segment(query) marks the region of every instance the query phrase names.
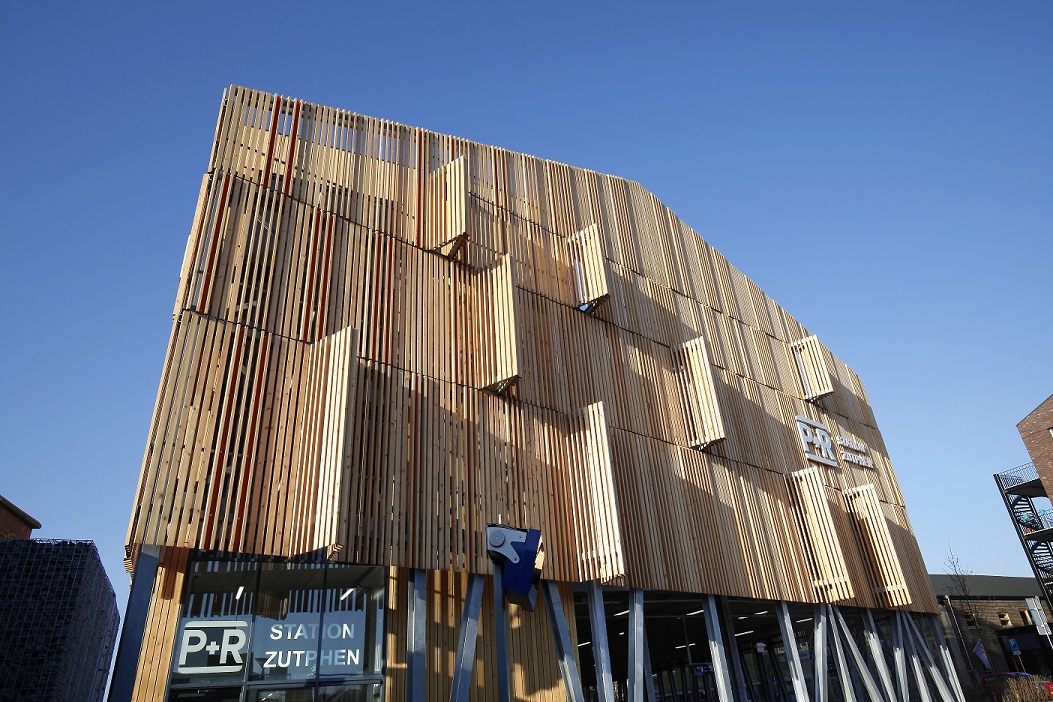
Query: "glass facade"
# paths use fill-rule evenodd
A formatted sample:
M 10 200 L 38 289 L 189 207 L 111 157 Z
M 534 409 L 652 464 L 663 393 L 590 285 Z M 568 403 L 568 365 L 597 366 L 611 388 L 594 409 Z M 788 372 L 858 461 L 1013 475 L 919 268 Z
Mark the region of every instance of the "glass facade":
M 298 562 L 282 560 L 251 560 L 208 557 L 189 562 L 171 668 L 168 699 L 225 702 L 355 702 L 380 699 L 383 671 L 383 617 L 387 573 L 385 568 L 321 562 Z

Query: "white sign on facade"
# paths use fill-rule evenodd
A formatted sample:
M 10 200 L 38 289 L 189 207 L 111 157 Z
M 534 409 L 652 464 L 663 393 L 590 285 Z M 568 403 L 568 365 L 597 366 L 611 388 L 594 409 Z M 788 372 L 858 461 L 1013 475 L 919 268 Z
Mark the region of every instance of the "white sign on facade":
M 836 436 L 836 442 L 841 450 L 842 459 L 848 462 L 861 466 L 869 468 L 873 468 L 874 464 L 872 459 L 865 455 L 869 451 L 865 443 L 842 436 Z
M 248 622 L 237 620 L 186 620 L 179 642 L 179 649 L 177 655 L 177 672 L 185 674 L 216 674 L 239 673 L 244 669 L 245 657 L 248 641 Z
M 839 468 L 839 464 L 833 450 L 833 440 L 826 426 L 819 422 L 800 416 L 796 416 L 798 430 L 805 456 L 812 461 Z
M 1036 627 L 1037 631 L 1040 635 L 1051 635 L 1051 630 L 1039 598 L 1035 597 L 1026 598 L 1026 603 L 1030 613 L 1033 622 Z
M 363 649 L 365 645 L 366 623 L 364 610 L 327 612 L 321 624 L 316 614 L 288 615 L 280 621 L 258 617 L 252 645 L 254 661 L 258 657 L 265 673 L 282 671 L 292 677 L 309 677 L 316 674 L 359 674 L 363 672 Z

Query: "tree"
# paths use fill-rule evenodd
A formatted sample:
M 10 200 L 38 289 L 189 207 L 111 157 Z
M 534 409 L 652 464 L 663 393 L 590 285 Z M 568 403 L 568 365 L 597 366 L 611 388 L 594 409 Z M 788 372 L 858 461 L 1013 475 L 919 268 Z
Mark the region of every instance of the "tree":
M 977 641 L 982 641 L 983 630 L 987 626 L 987 622 L 982 618 L 973 595 L 973 572 L 960 559 L 956 552 L 948 545 L 947 555 L 944 562 L 945 574 L 949 577 L 950 585 L 949 589 L 954 602 L 947 602 L 953 618 L 955 609 L 962 611 L 971 622 L 975 630 L 975 637 L 966 638 L 959 622 L 954 622 L 959 634 L 960 639 L 967 644 L 967 659 L 972 670 L 972 652 L 975 648 Z M 967 626 L 966 631 L 971 627 Z

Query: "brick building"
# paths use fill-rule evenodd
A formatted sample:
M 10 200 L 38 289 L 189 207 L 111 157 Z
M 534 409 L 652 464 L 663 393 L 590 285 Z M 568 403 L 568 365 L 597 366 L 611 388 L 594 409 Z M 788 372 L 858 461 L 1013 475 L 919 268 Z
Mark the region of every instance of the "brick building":
M 104 569 L 95 544 L 90 541 L 30 539 L 31 532 L 41 524 L 0 496 L 0 606 L 0 702 L 57 702 L 72 700 L 97 702 L 103 699 L 119 618 L 114 592 Z
M 1053 487 L 1053 395 L 1051 395 L 1016 425 L 1019 433 L 1044 485 Z
M 1034 618 L 1027 605 L 1026 598 L 1039 598 L 1046 621 L 1051 621 L 1053 613 L 1042 597 L 1042 588 L 1033 578 L 980 575 L 955 576 L 946 574 L 930 574 L 941 609 L 940 615 L 948 638 L 960 680 L 976 682 L 987 669 L 975 651 L 980 640 L 992 670 L 997 672 L 1023 669 L 1033 674 L 1048 678 L 1053 677 L 1053 654 L 1044 638 L 1037 633 Z M 1018 661 L 1013 654 L 1010 639 L 1014 640 L 1021 653 Z
M 1053 503 L 1049 500 L 1053 492 L 1053 396 L 1050 396 L 1016 425 L 1021 438 L 1032 460 L 1028 463 L 994 475 L 1021 544 L 1032 567 L 1047 604 L 1053 602 Z
M 40 523 L 1 495 L 0 496 L 0 539 L 29 539 L 33 530 L 41 527 Z

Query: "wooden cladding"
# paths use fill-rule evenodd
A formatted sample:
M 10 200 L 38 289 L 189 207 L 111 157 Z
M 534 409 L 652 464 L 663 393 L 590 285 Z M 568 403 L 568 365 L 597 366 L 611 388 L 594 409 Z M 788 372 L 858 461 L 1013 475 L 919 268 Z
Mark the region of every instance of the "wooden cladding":
M 150 599 L 149 611 L 144 629 L 138 667 L 130 702 L 155 702 L 166 698 L 169 675 L 180 617 L 181 602 L 187 571 L 189 551 L 185 549 L 166 548 L 160 560 Z
M 485 571 L 488 567 L 483 531 L 489 522 L 536 524 L 549 535 L 546 575 L 569 581 L 600 579 L 611 582 L 624 574 L 606 422 L 601 404 L 571 416 L 538 409 L 515 412 L 501 399 L 357 358 L 358 330 L 350 329 L 310 345 L 185 312 L 177 323 L 171 361 L 162 388 L 162 403 L 172 411 L 156 418 L 140 489 L 143 505 L 133 518 L 129 543 L 159 543 L 212 550 L 290 555 L 321 549 L 340 551 L 338 560 Z
M 569 244 L 576 305 L 579 309 L 587 313 L 591 313 L 610 296 L 608 280 L 609 276 L 608 269 L 609 265 L 602 252 L 598 225 L 594 224 L 570 237 Z
M 703 337 L 699 337 L 672 349 L 674 366 L 687 435 L 688 445 L 693 448 L 701 449 L 716 441 L 726 437 L 718 401 L 712 367 L 710 364 Z
M 847 566 L 830 507 L 827 491 L 818 468 L 812 467 L 792 473 L 796 512 L 801 538 L 811 571 L 813 586 L 823 601 L 834 602 L 851 598 L 854 594 L 849 578 Z
M 832 393 L 834 389 L 831 379 L 831 375 L 827 365 L 825 349 L 814 334 L 794 343 L 790 346 L 796 365 L 804 399 L 811 401 Z
M 594 403 L 571 417 L 570 430 L 574 449 L 570 454 L 567 489 L 577 498 L 569 500 L 573 521 L 575 542 L 580 554 L 581 580 L 598 579 L 604 582 L 622 583 L 625 573 L 620 532 L 621 526 L 618 510 L 618 496 L 615 490 L 607 427 L 602 403 Z
M 489 571 L 482 534 L 487 521 L 541 528 L 548 550 L 544 577 L 567 581 L 598 579 L 630 586 L 801 601 L 876 602 L 862 564 L 839 565 L 830 536 L 851 537 L 842 492 L 870 484 L 890 523 L 913 607 L 934 607 L 892 467 L 858 375 L 806 333 L 798 322 L 637 183 L 401 125 L 241 88 L 228 90 L 186 250 L 171 339 L 129 532 L 129 554 L 141 543 L 282 555 L 324 549 L 343 561 L 447 571 Z M 808 467 L 796 428 L 799 415 L 866 446 L 873 467 L 844 462 L 812 475 L 803 494 L 794 475 Z M 830 526 L 818 497 L 834 506 Z
M 449 163 L 435 170 L 427 176 L 430 185 L 427 216 L 428 230 L 428 248 L 447 258 L 455 258 L 468 238 L 468 222 L 469 174 L 466 156 L 459 156 Z
M 484 357 L 481 383 L 485 389 L 499 395 L 507 394 L 513 390 L 522 373 L 520 363 L 522 356 L 522 338 L 519 332 L 520 326 L 519 298 L 515 283 L 515 269 L 509 256 L 505 255 L 493 266 L 478 275 L 484 298 L 493 304 L 480 306 L 477 315 L 480 324 L 479 337 L 490 336 L 483 349 Z
M 885 516 L 873 485 L 866 485 L 847 490 L 843 493 L 850 512 L 853 516 L 857 535 L 875 584 L 875 592 L 884 606 L 895 607 L 909 605 L 911 601 L 906 581 Z

